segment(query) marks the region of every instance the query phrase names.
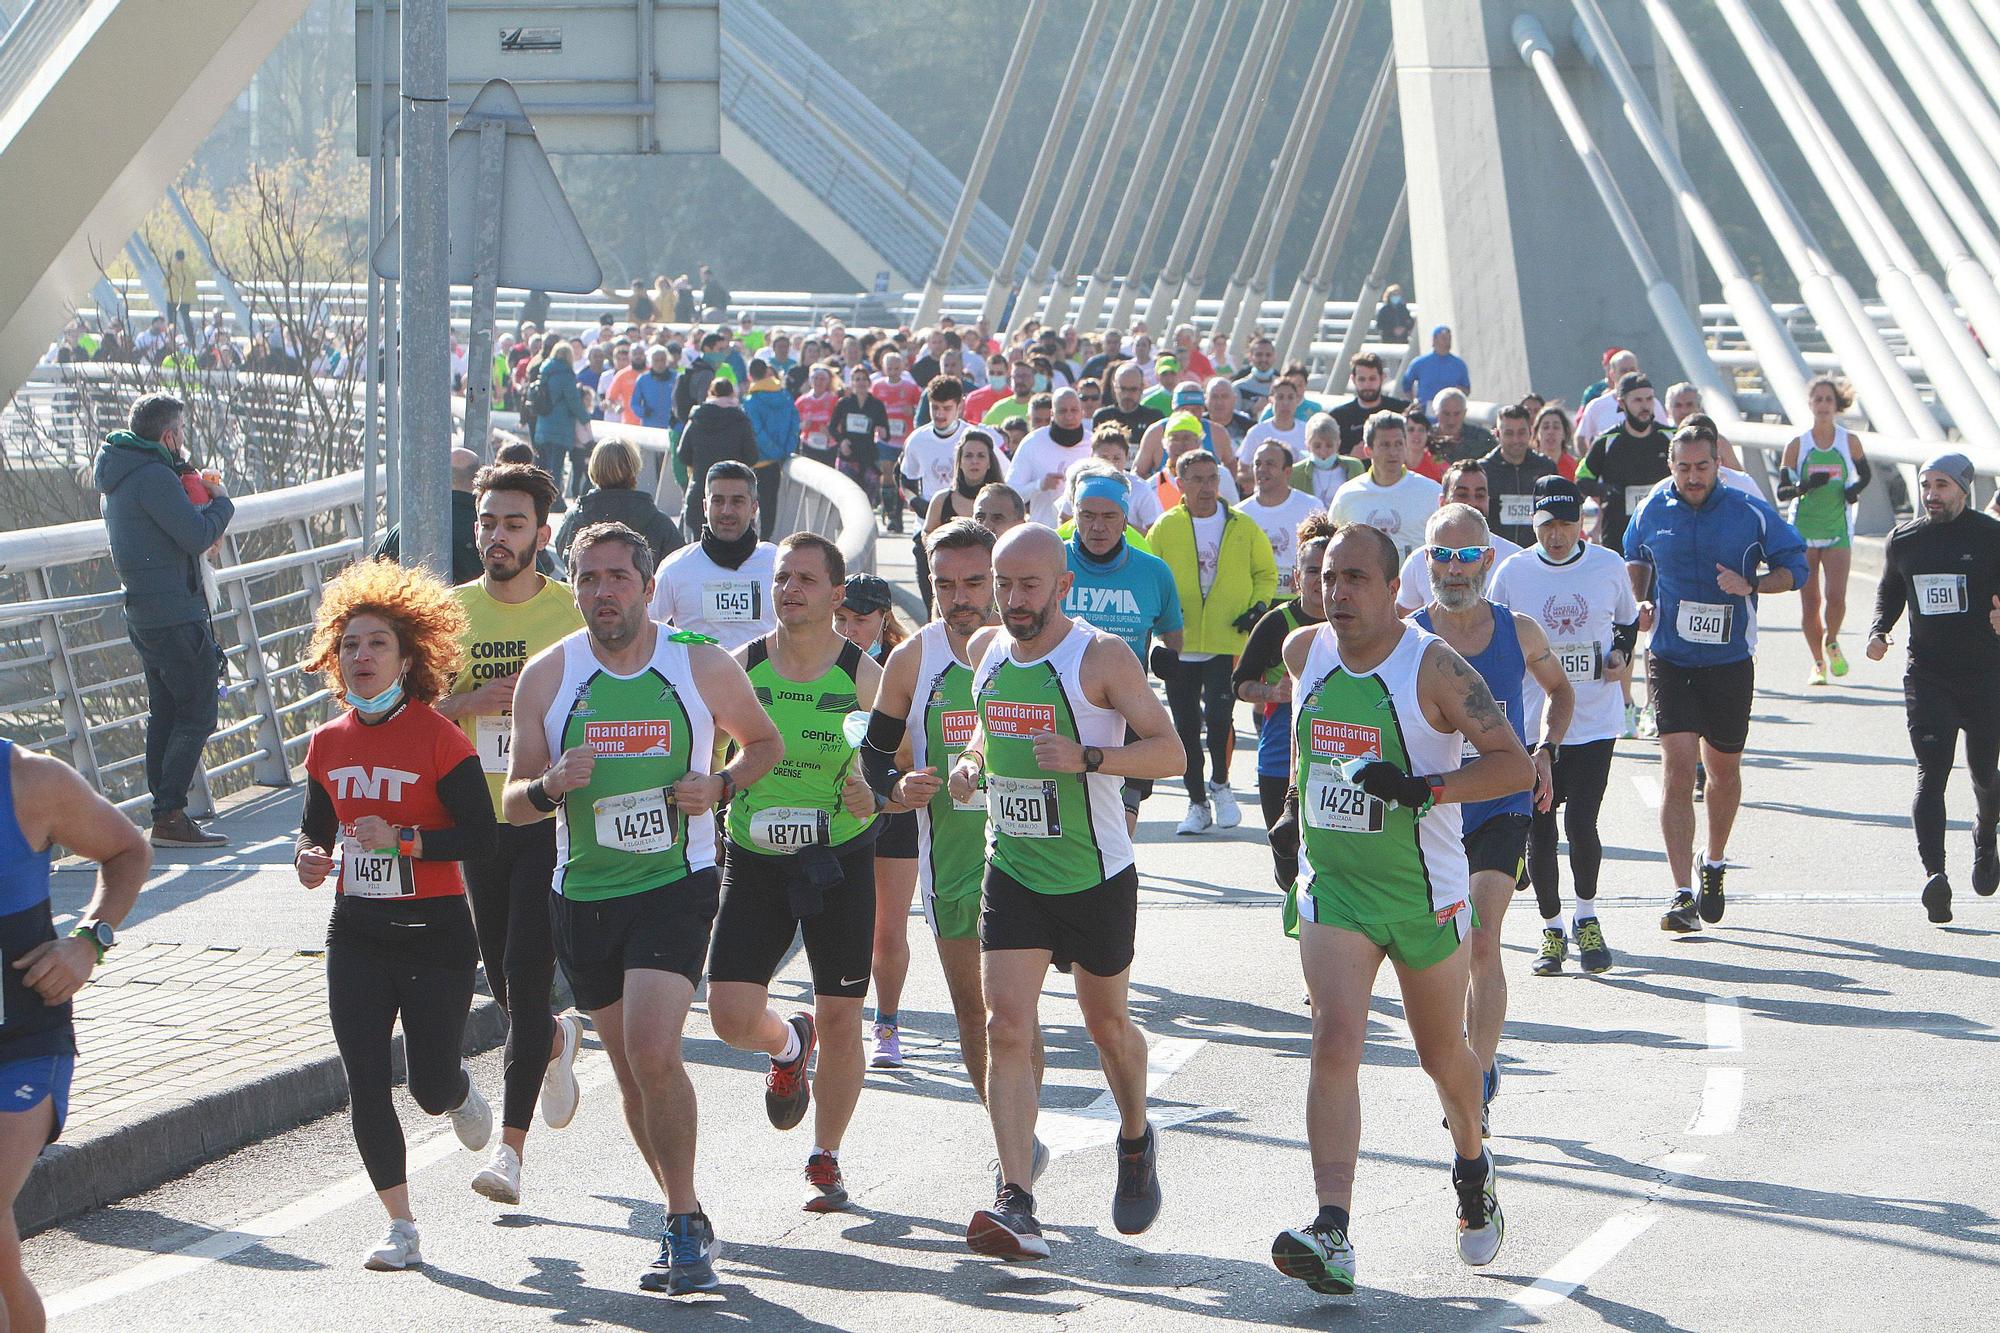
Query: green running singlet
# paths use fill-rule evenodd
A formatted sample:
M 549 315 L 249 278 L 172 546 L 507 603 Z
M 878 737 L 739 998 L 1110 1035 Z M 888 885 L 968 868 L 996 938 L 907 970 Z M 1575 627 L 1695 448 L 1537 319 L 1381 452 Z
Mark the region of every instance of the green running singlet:
M 780 675 L 769 655 L 769 635 L 752 641 L 747 648 L 747 672 L 758 700 L 775 724 L 785 745 L 785 756 L 769 774 L 735 797 L 729 808 L 727 834 L 733 844 L 766 855 L 789 855 L 809 846 L 842 846 L 872 827 L 876 816 L 858 820 L 844 809 L 840 791 L 856 758 L 844 730 L 847 715 L 859 708 L 855 681 L 863 650 L 846 641 L 834 665 L 814 681 L 797 682 Z
M 910 728 L 913 768 L 932 766 L 945 778 L 974 731 L 977 721 L 972 696 L 973 670 L 956 657 L 943 621 L 930 621 L 918 634 L 921 645 L 914 701 L 919 724 Z M 937 926 L 936 904 L 980 895 L 985 863 L 986 806 L 979 796 L 962 806 L 953 801 L 946 785 L 918 810 L 920 880 L 927 912 Z

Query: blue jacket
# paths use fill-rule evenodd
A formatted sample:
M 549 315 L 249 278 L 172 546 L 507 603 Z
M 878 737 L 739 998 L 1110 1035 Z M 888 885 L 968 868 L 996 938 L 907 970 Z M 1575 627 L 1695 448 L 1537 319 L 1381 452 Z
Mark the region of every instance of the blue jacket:
M 586 419 L 574 370 L 567 361 L 551 356 L 542 366 L 538 373 L 547 390 L 551 409 L 547 415 L 536 417 L 533 433 L 533 442 L 538 445 L 571 447 L 577 444 L 576 427 Z
M 1718 563 L 1755 583 L 1765 568 L 1790 570 L 1797 588 L 1807 576 L 1804 539 L 1768 502 L 1717 481 L 1705 505 L 1690 506 L 1670 481 L 1655 488 L 1629 521 L 1624 540 L 1625 559 L 1653 565 L 1656 615 L 1650 651 L 1683 668 L 1722 665 L 1749 659 L 1755 651 L 1756 593 L 1743 598 L 1722 592 L 1716 579 Z M 1685 636 L 1690 629 L 1702 633 L 1702 640 L 1691 641 Z M 1688 622 L 1683 625 L 1683 606 L 1688 606 Z
M 679 375 L 671 370 L 664 378 L 648 370 L 636 377 L 630 399 L 630 410 L 639 417 L 643 426 L 665 430 L 673 424 L 674 388 Z
M 743 397 L 743 407 L 755 431 L 760 462 L 778 461 L 791 456 L 799 447 L 801 423 L 794 400 L 775 377 L 756 382 Z
M 125 589 L 127 624 L 138 629 L 155 629 L 210 620 L 210 613 L 199 566 L 204 552 L 224 534 L 234 514 L 234 503 L 225 495 L 215 495 L 206 506 L 195 507 L 184 488 L 171 453 L 163 446 L 124 430 L 109 435 L 95 462 L 94 481 L 99 490 L 114 566 Z

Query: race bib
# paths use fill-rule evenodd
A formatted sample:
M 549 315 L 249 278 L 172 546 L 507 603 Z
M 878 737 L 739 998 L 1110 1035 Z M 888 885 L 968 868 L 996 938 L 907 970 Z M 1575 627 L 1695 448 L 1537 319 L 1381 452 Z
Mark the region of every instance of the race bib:
M 669 850 L 680 839 L 682 820 L 678 807 L 670 802 L 665 788 L 653 789 L 604 797 L 593 802 L 594 831 L 599 846 L 636 854 L 650 854 Z
M 1344 780 L 1327 767 L 1315 765 L 1309 781 L 1304 811 L 1309 828 L 1350 833 L 1379 833 L 1383 829 L 1386 810 L 1384 803 Z
M 1646 498 L 1654 488 L 1654 483 L 1624 487 L 1625 504 L 1628 517 L 1636 514 Z
M 1684 601 L 1678 606 L 1677 627 L 1680 638 L 1686 643 L 1718 645 L 1729 643 L 1734 607 L 1730 605 Z
M 1959 614 L 1968 610 L 1967 577 L 1959 574 L 1912 575 L 1915 608 L 1918 614 L 1929 615 Z
M 711 623 L 746 623 L 759 621 L 761 617 L 761 584 L 748 580 L 736 580 L 702 584 L 702 618 Z
M 866 436 L 872 433 L 872 423 L 867 413 L 848 413 L 846 417 L 846 434 Z
M 1532 510 L 1534 497 L 1530 494 L 1509 494 L 1498 497 L 1498 522 L 1506 526 L 1527 526 L 1532 524 Z
M 804 443 L 807 447 L 822 451 L 824 451 L 830 447 L 830 438 L 827 431 L 823 429 L 813 429 L 807 433 Z
M 342 830 L 341 845 L 343 862 L 340 883 L 341 893 L 364 898 L 388 898 L 414 895 L 414 878 L 406 888 L 399 869 L 400 857 L 395 853 L 363 848 L 346 829 Z
M 790 854 L 810 846 L 830 844 L 830 814 L 826 811 L 812 808 L 772 807 L 754 812 L 750 822 L 751 843 L 756 849 L 770 853 Z
M 505 775 L 508 770 L 511 753 L 511 711 L 494 716 L 481 715 L 476 718 L 476 747 L 483 773 Z
M 1050 839 L 1059 838 L 1062 832 L 1057 795 L 1057 785 L 1054 779 L 1012 778 L 989 775 L 987 779 L 987 809 L 989 818 L 1000 832 L 1016 838 Z
M 1552 644 L 1551 648 L 1565 675 L 1573 684 L 1602 680 L 1604 671 L 1602 646 L 1597 642 Z

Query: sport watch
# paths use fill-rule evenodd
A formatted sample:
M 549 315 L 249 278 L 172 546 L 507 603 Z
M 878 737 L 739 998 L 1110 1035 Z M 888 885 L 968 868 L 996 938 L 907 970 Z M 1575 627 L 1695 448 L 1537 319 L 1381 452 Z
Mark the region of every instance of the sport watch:
M 113 927 L 107 922 L 100 920 L 80 922 L 70 933 L 70 938 L 82 938 L 92 943 L 96 950 L 97 960 L 100 964 L 106 952 L 116 944 L 116 934 Z
M 1105 756 L 1103 751 L 1100 747 L 1092 746 L 1085 746 L 1083 753 L 1083 771 L 1087 774 L 1097 773 L 1103 764 Z

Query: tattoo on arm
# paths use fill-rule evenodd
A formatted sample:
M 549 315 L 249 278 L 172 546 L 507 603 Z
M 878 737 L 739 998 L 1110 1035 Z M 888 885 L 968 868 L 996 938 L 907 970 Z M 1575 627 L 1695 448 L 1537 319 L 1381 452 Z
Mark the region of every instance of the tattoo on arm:
M 1479 726 L 1482 732 L 1496 727 L 1505 729 L 1508 725 L 1505 716 L 1482 677 L 1456 654 L 1447 652 L 1439 655 L 1441 669 L 1454 679 L 1456 686 L 1463 689 L 1462 702 L 1467 718 Z

